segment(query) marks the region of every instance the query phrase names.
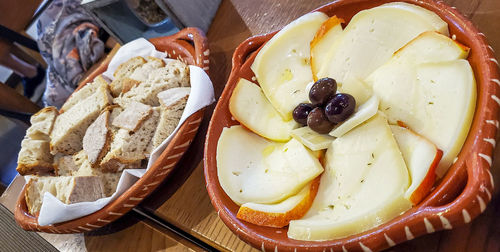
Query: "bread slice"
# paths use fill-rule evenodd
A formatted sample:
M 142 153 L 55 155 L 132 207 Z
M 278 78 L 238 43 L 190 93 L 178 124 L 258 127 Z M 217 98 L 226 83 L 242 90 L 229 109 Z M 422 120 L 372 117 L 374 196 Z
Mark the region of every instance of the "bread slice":
M 138 56 L 130 59 L 127 61 L 119 65 L 117 69 L 115 71 L 113 75 L 115 79 L 110 83 L 110 87 L 111 93 L 114 97 L 117 97 L 122 92 L 124 84 L 125 85 L 130 85 L 130 83 L 126 84 L 129 75 L 131 75 L 134 71 L 136 69 L 141 66 L 147 62 L 143 57 Z
M 159 108 L 155 107 L 150 115 L 135 132 L 124 129 L 120 129 L 114 134 L 110 149 L 110 150 L 103 159 L 100 165 L 102 170 L 108 172 L 116 172 L 128 167 L 132 164 L 139 162 L 146 158 L 145 151 L 153 136 L 160 115 Z
M 154 85 L 160 85 L 168 83 L 177 83 L 177 87 L 189 87 L 189 67 L 181 61 L 177 60 L 169 60 L 164 67 L 153 70 L 150 74 L 145 82 L 150 83 Z
M 87 84 L 77 91 L 73 93 L 63 105 L 60 110 L 60 113 L 67 111 L 72 107 L 93 94 L 98 91 L 98 89 L 108 86 L 108 82 L 104 79 L 102 75 L 100 75 L 95 78 L 94 78 L 93 82 Z
M 122 93 L 125 93 L 129 91 L 134 87 L 140 84 L 141 82 L 137 80 L 132 79 L 127 77 L 126 76 L 123 80 L 122 89 Z
M 136 131 L 144 120 L 151 114 L 152 110 L 151 106 L 147 105 L 137 102 L 133 101 L 126 107 L 124 111 L 117 116 L 112 122 L 112 125 L 121 128 L 131 131 Z
M 157 96 L 159 100 L 160 105 L 168 107 L 179 101 L 180 99 L 188 97 L 190 93 L 191 89 L 190 87 L 180 87 L 176 88 L 172 88 L 159 93 L 158 94 Z
M 116 190 L 119 180 L 121 176 L 122 172 L 112 173 L 107 173 L 103 172 L 100 168 L 96 167 L 96 168 L 92 167 L 88 160 L 83 160 L 83 161 L 77 172 L 73 175 L 78 176 L 95 176 L 99 177 L 102 183 L 104 191 L 104 195 L 107 197 L 111 196 Z
M 50 152 L 49 142 L 45 140 L 37 140 L 26 138 L 21 142 L 21 150 L 18 155 L 18 164 L 16 170 L 22 175 L 43 175 L 52 174 L 54 171 L 53 161 L 53 157 Z
M 138 68 L 133 71 L 133 73 L 128 76 L 131 79 L 136 80 L 140 82 L 145 82 L 150 74 L 154 70 L 162 67 L 165 66 L 165 62 L 161 59 L 153 57 L 147 57 L 147 63 L 144 64 Z
M 50 146 L 52 154 L 61 153 L 70 155 L 82 150 L 82 140 L 87 129 L 99 115 L 101 111 L 110 104 L 111 97 L 107 88 L 107 86 L 99 86 L 99 88 L 90 96 L 82 100 L 63 113 L 58 116 L 55 121 L 51 136 Z
M 150 70 L 148 77 L 144 81 L 141 79 L 141 84 L 133 86 L 129 91 L 114 99 L 114 103 L 118 104 L 123 107 L 126 107 L 130 102 L 134 101 L 146 104 L 152 106 L 159 106 L 159 103 L 157 95 L 161 92 L 176 87 L 186 87 L 190 85 L 189 80 L 189 68 L 182 62 L 175 60 L 169 60 L 164 67 Z M 133 75 L 129 78 L 135 78 Z M 145 76 L 141 76 L 138 78 L 143 78 Z M 134 73 L 138 71 L 138 68 Z
M 54 161 L 55 175 L 58 176 L 74 176 L 80 168 L 87 158 L 86 154 L 83 150 L 73 155 L 56 154 L 54 157 Z
M 49 136 L 54 124 L 55 119 L 58 115 L 58 111 L 56 107 L 49 106 L 51 107 L 46 107 L 42 109 L 31 117 L 30 121 L 32 125 L 28 129 L 26 134 L 28 138 L 36 140 L 49 140 Z
M 163 60 L 153 57 L 149 57 L 146 63 L 137 68 L 131 73 L 121 79 L 121 84 L 122 88 L 121 91 L 122 94 L 126 93 L 136 86 L 146 81 L 151 72 L 155 70 L 164 66 L 165 64 Z
M 179 122 L 186 105 L 189 95 L 190 88 L 173 88 L 160 93 L 158 96 L 162 104 L 160 107 L 161 110 L 159 122 L 151 142 L 152 146 L 152 150 L 159 146 L 174 130 Z
M 30 214 L 35 215 L 40 211 L 42 205 L 43 197 L 46 192 L 50 193 L 64 203 L 69 204 L 88 201 L 94 201 L 100 198 L 104 197 L 104 189 L 101 180 L 96 176 L 80 176 L 76 177 L 66 176 L 60 176 L 58 177 L 35 177 L 30 179 L 26 186 L 25 197 L 28 209 Z
M 53 158 L 50 152 L 49 134 L 51 133 L 55 119 L 58 114 L 57 108 L 53 107 L 46 107 L 41 110 L 32 116 L 30 120 L 32 124 L 28 129 L 25 137 L 21 143 L 21 149 L 18 155 L 18 165 L 16 169 L 21 175 L 45 175 L 54 173 Z
M 169 60 L 164 67 L 153 70 L 150 74 L 145 82 L 150 83 L 154 85 L 159 85 L 167 83 L 177 83 L 177 87 L 189 87 L 190 85 L 189 67 L 184 63 L 178 60 Z
M 56 176 L 96 176 L 100 178 L 104 189 L 104 193 L 106 197 L 111 196 L 116 190 L 117 185 L 121 175 L 121 172 L 117 173 L 105 173 L 98 167 L 93 167 L 87 158 L 86 154 L 83 150 L 71 156 L 63 156 L 58 154 L 55 158 L 56 168 Z M 134 169 L 141 166 L 140 162 L 133 165 Z
M 97 118 L 87 129 L 83 138 L 83 143 L 82 141 L 83 148 L 88 158 L 89 162 L 93 165 L 99 163 L 106 153 L 108 151 L 111 138 L 111 132 L 109 128 L 109 122 L 110 110 L 104 110 Z

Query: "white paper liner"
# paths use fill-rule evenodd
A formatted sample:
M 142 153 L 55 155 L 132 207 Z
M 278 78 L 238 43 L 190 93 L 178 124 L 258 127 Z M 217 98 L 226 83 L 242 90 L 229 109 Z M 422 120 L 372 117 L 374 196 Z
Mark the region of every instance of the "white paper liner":
M 94 213 L 118 197 L 134 184 L 150 167 L 156 160 L 167 146 L 171 139 L 178 129 L 187 118 L 199 110 L 215 102 L 213 86 L 207 74 L 199 67 L 189 65 L 190 73 L 191 91 L 186 106 L 179 123 L 173 133 L 159 146 L 152 152 L 146 169 L 125 169 L 122 174 L 118 184 L 116 192 L 110 197 L 99 199 L 93 202 L 81 202 L 67 205 L 63 203 L 50 193 L 45 193 L 42 206 L 39 214 L 38 221 L 39 225 L 44 226 L 71 220 Z M 122 46 L 117 52 L 109 64 L 107 71 L 102 74 L 112 80 L 113 79 L 113 73 L 120 64 L 133 57 L 140 56 L 144 57 L 151 56 L 168 60 L 165 53 L 157 51 L 153 45 L 145 39 L 139 38 Z

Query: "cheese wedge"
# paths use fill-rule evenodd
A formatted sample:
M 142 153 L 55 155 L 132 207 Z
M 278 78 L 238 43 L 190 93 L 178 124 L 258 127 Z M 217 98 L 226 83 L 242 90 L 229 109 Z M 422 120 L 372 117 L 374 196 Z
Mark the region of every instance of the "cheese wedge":
M 441 30 L 432 23 L 428 21 L 428 15 L 436 15 L 430 11 L 421 8 L 420 11 L 416 11 L 396 6 L 385 6 L 383 7 L 378 7 L 358 12 L 351 20 L 342 33 L 341 42 L 334 44 L 328 53 L 328 59 L 320 68 L 318 74 L 318 78 L 329 77 L 334 79 L 338 82 L 342 83 L 349 79 L 354 78 L 363 79 L 376 69 L 389 60 L 396 51 L 423 32 Z
M 335 138 L 325 134 L 320 134 L 314 131 L 310 127 L 306 126 L 300 128 L 294 129 L 291 133 L 292 137 L 296 139 L 311 150 L 314 151 L 319 151 L 328 148 L 331 143 Z
M 466 58 L 468 54 L 468 49 L 447 37 L 433 32 L 429 32 L 421 35 L 396 53 L 392 59 L 374 72 L 365 81 L 380 99 L 380 110 L 384 112 L 392 124 L 402 121 L 411 129 L 429 140 L 443 151 L 443 156 L 436 171 L 438 177 L 443 177 L 453 160 L 458 154 L 467 136 L 475 109 L 476 97 L 476 85 L 472 69 Z
M 397 216 L 411 207 L 411 202 L 405 199 L 404 195 L 410 183 L 407 168 L 386 119 L 382 115 L 378 114 L 341 137 L 333 141 L 325 156 L 325 171 L 321 178 L 320 186 L 316 197 L 311 208 L 303 219 L 291 221 L 287 235 L 292 239 L 317 241 L 335 239 L 358 233 L 377 226 Z
M 362 123 L 370 118 L 376 114 L 378 110 L 379 99 L 374 95 L 367 101 L 362 105 L 357 108 L 353 115 L 352 115 L 345 121 L 340 124 L 328 134 L 335 137 L 340 137 Z
M 247 130 L 241 126 L 237 125 L 230 128 L 224 128 L 218 142 L 216 158 L 219 183 L 229 197 L 239 205 L 250 202 L 264 204 L 277 203 L 297 193 L 309 182 L 322 173 L 323 169 L 317 157 L 299 142 L 292 138 L 288 143 L 278 143 L 269 141 Z
M 305 15 L 297 19 L 286 26 L 269 40 L 262 48 L 257 55 L 251 67 L 264 93 L 274 107 L 286 121 L 291 120 L 293 110 L 299 103 L 308 101 L 308 95 L 305 91 L 306 85 L 313 80 L 310 63 L 310 43 L 318 29 L 324 21 L 328 19 L 327 15 L 321 12 L 314 12 Z
M 229 108 L 230 112 L 235 119 L 258 135 L 276 141 L 287 141 L 291 138 L 290 134 L 292 129 L 296 128 L 298 125 L 294 120 L 284 121 L 278 112 L 274 108 L 267 99 L 259 86 L 245 79 L 240 79 L 231 96 L 229 103 Z
M 341 25 L 345 21 L 334 16 L 324 22 L 317 31 L 313 39 L 310 44 L 311 54 L 311 59 L 310 63 L 314 81 L 318 81 L 317 75 L 320 66 L 322 66 L 327 59 L 327 53 L 334 43 L 340 42 L 339 38 L 341 35 L 343 30 Z
M 401 151 L 410 174 L 411 178 L 411 184 L 409 188 L 405 193 L 405 197 L 411 201 L 415 205 L 416 205 L 429 194 L 434 184 L 436 176 L 435 170 L 442 156 L 442 151 L 438 149 L 435 145 L 423 137 L 410 130 L 410 129 L 395 125 L 391 125 L 391 130 Z
M 320 178 L 318 177 L 305 186 L 299 193 L 288 198 L 276 204 L 266 204 L 246 203 L 241 206 L 237 214 L 237 218 L 257 225 L 273 227 L 283 227 L 289 224 L 290 220 L 298 219 L 304 216 L 304 215 L 309 209 L 317 193 Z
M 397 8 L 412 12 L 420 16 L 428 22 L 434 27 L 436 31 L 447 36 L 449 36 L 448 24 L 440 18 L 437 14 L 422 7 L 416 5 L 403 2 L 391 2 L 382 5 L 376 8 Z

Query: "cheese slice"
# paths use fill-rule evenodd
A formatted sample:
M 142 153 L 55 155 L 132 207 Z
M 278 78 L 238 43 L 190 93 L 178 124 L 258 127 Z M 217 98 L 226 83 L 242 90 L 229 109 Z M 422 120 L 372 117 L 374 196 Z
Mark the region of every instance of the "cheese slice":
M 291 130 L 297 127 L 298 125 L 294 120 L 284 121 L 280 115 L 269 102 L 258 85 L 244 79 L 240 79 L 231 96 L 229 103 L 229 109 L 234 118 L 252 131 L 261 136 L 276 141 L 287 141 L 291 138 L 290 134 Z
M 295 129 L 291 131 L 292 137 L 296 139 L 311 150 L 316 151 L 327 149 L 331 143 L 335 138 L 331 136 L 324 134 L 320 134 L 316 132 L 306 125 L 305 127 Z
M 310 43 L 318 29 L 324 21 L 328 19 L 327 15 L 321 12 L 314 12 L 305 15 L 297 19 L 286 26 L 272 37 L 262 48 L 257 55 L 251 67 L 264 93 L 272 105 L 281 115 L 285 121 L 292 120 L 292 110 L 299 104 L 308 100 L 308 95 L 305 91 L 306 85 L 313 80 L 310 63 Z
M 377 7 L 378 8 L 397 8 L 412 12 L 420 16 L 431 25 L 435 28 L 435 30 L 444 35 L 449 36 L 448 24 L 444 21 L 435 13 L 417 5 L 407 3 L 403 2 L 390 2 Z
M 343 32 L 341 38 L 342 41 L 333 45 L 328 53 L 328 60 L 320 68 L 318 74 L 318 78 L 328 77 L 333 78 L 338 82 L 342 83 L 349 79 L 354 78 L 363 79 L 376 69 L 388 61 L 395 52 L 423 32 L 430 31 L 436 31 L 436 27 L 427 18 L 422 12 L 432 12 L 424 9 L 420 12 L 394 6 L 386 6 L 384 7 L 378 7 L 358 12 L 351 20 Z
M 269 141 L 247 130 L 241 126 L 237 125 L 230 128 L 224 128 L 218 142 L 216 158 L 219 183 L 229 197 L 239 205 L 250 202 L 262 204 L 270 204 L 279 202 L 297 193 L 309 182 L 322 173 L 323 169 L 317 157 L 299 142 L 292 138 L 288 143 L 280 143 Z
M 374 95 L 367 101 L 362 105 L 357 108 L 353 115 L 352 115 L 345 121 L 340 124 L 328 134 L 335 137 L 340 137 L 376 114 L 378 110 L 379 99 Z
M 403 197 L 410 183 L 409 175 L 404 161 L 386 119 L 382 115 L 377 114 L 366 122 L 339 138 L 333 141 L 325 156 L 326 169 L 322 176 L 318 193 L 309 211 L 303 219 L 291 221 L 288 232 L 288 236 L 293 239 L 319 241 L 339 238 L 358 233 L 377 226 L 401 214 L 412 206 L 411 202 Z
M 472 69 L 466 58 L 468 54 L 468 49 L 445 36 L 432 32 L 422 34 L 395 54 L 391 60 L 375 71 L 365 80 L 367 84 L 380 99 L 380 110 L 384 112 L 392 124 L 402 121 L 412 130 L 428 139 L 443 151 L 443 156 L 436 171 L 438 177 L 442 177 L 451 165 L 453 160 L 458 154 L 466 138 L 471 124 L 476 102 L 476 86 Z

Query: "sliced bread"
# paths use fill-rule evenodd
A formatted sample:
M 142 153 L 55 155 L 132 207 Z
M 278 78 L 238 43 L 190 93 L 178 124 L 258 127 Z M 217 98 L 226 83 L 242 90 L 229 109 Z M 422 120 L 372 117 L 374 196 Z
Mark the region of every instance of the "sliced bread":
M 174 89 L 170 89 L 163 92 L 158 95 L 162 104 L 160 107 L 161 112 L 159 121 L 153 137 L 151 143 L 153 149 L 159 146 L 174 130 L 179 122 L 186 105 L 189 95 L 189 88 L 176 88 Z
M 160 85 L 163 83 L 178 83 L 178 87 L 189 87 L 190 85 L 189 67 L 184 63 L 178 60 L 168 60 L 164 67 L 159 68 L 152 71 L 145 82 L 150 83 L 154 85 Z
M 172 88 L 159 93 L 158 94 L 157 96 L 159 100 L 160 105 L 163 106 L 167 107 L 172 105 L 176 103 L 183 98 L 185 98 L 189 96 L 191 89 L 190 87 L 180 87 L 176 88 Z
M 56 176 L 96 176 L 100 178 L 104 189 L 104 193 L 106 197 L 111 196 L 115 192 L 121 173 L 103 173 L 99 167 L 93 167 L 87 158 L 86 154 L 83 150 L 71 156 L 63 156 L 58 154 L 55 158 L 56 168 Z M 133 167 L 140 167 L 140 163 L 136 163 Z
M 50 106 L 51 107 L 46 107 L 42 109 L 31 117 L 30 121 L 32 125 L 28 129 L 26 134 L 28 138 L 36 140 L 49 140 L 49 136 L 53 127 L 54 121 L 58 114 L 57 108 Z
M 18 155 L 18 164 L 16 170 L 22 175 L 44 175 L 53 173 L 54 169 L 53 163 L 53 157 L 50 153 L 50 146 L 48 141 L 44 140 L 37 140 L 26 138 L 21 143 L 21 150 Z
M 88 160 L 83 160 L 83 161 L 78 171 L 73 175 L 78 176 L 95 176 L 99 177 L 102 183 L 105 197 L 111 196 L 116 190 L 119 180 L 121 176 L 122 172 L 112 173 L 107 173 L 103 172 L 100 168 L 97 167 L 93 168 Z
M 190 85 L 189 80 L 189 68 L 182 62 L 175 60 L 168 61 L 164 67 L 151 70 L 148 76 L 141 84 L 133 86 L 129 91 L 114 99 L 114 103 L 118 104 L 123 107 L 126 107 L 130 102 L 134 101 L 146 104 L 152 106 L 156 106 L 160 105 L 157 95 L 161 92 L 171 88 L 182 87 L 186 87 Z M 139 68 L 135 71 L 141 70 Z
M 77 91 L 72 94 L 60 109 L 60 113 L 67 111 L 78 103 L 87 98 L 91 96 L 96 92 L 97 92 L 99 88 L 106 87 L 108 86 L 108 82 L 104 79 L 102 75 L 100 75 L 95 78 L 94 78 L 93 82 L 87 84 Z
M 42 204 L 44 194 L 47 192 L 51 194 L 64 203 L 69 204 L 88 201 L 94 201 L 100 198 L 104 197 L 104 189 L 101 180 L 96 176 L 80 176 L 76 177 L 66 176 L 60 176 L 58 177 L 35 177 L 30 179 L 26 186 L 25 196 L 28 209 L 30 214 L 34 215 L 40 211 Z
M 82 141 L 87 129 L 99 115 L 101 111 L 110 104 L 111 97 L 107 88 L 107 86 L 100 86 L 92 95 L 82 100 L 63 113 L 58 116 L 55 121 L 51 136 L 50 146 L 52 154 L 61 153 L 70 155 L 82 150 Z
M 140 84 L 141 82 L 137 80 L 136 80 L 126 77 L 125 79 L 124 77 L 122 88 L 122 93 L 125 93 L 129 91 L 134 87 Z
M 155 107 L 150 115 L 135 132 L 120 128 L 114 135 L 111 145 L 110 150 L 103 159 L 100 165 L 103 171 L 112 172 L 122 171 L 125 168 L 131 168 L 130 165 L 135 163 L 136 164 L 146 158 L 145 152 L 147 147 L 153 136 L 160 115 L 159 108 Z
M 136 69 L 146 63 L 146 60 L 142 57 L 138 56 L 130 59 L 127 61 L 119 65 L 117 69 L 115 71 L 113 75 L 115 79 L 110 83 L 110 87 L 111 93 L 114 97 L 116 97 L 122 92 L 123 88 L 123 87 L 126 83 L 129 75 L 131 75 L 134 71 Z
M 83 150 L 73 155 L 56 154 L 54 157 L 54 161 L 55 175 L 58 176 L 71 176 L 75 175 L 87 158 L 86 154 Z
M 133 71 L 133 73 L 128 76 L 131 79 L 136 80 L 141 82 L 145 82 L 150 74 L 154 70 L 162 67 L 165 66 L 165 62 L 161 59 L 153 57 L 147 57 L 147 62 L 139 67 Z
M 99 163 L 106 153 L 109 148 L 110 141 L 111 137 L 111 132 L 109 128 L 109 122 L 110 110 L 104 110 L 97 118 L 87 129 L 83 138 L 83 143 L 82 141 L 83 148 L 88 158 L 89 162 L 93 165 Z
M 126 107 L 124 111 L 119 114 L 112 122 L 113 126 L 128 130 L 129 131 L 136 131 L 144 120 L 151 114 L 152 110 L 151 106 L 147 105 L 137 102 L 133 101 Z

